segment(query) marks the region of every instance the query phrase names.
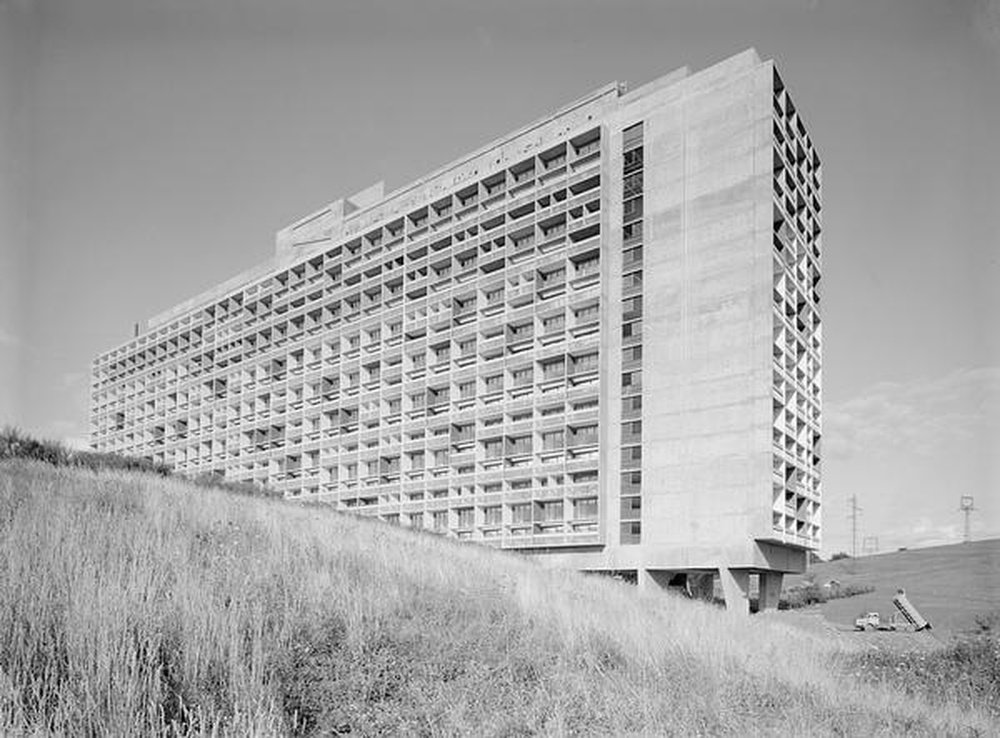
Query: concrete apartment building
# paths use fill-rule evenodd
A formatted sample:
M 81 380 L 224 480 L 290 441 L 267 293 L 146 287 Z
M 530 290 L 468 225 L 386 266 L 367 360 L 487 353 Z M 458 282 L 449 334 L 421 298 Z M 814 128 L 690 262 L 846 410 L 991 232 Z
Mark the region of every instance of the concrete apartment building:
M 758 574 L 762 607 L 775 606 L 783 572 L 803 571 L 807 551 L 819 547 L 821 499 L 820 161 L 774 64 L 749 50 L 693 75 L 683 68 L 632 91 L 613 83 L 388 195 L 380 184 L 331 204 L 280 231 L 273 259 L 144 323 L 132 340 L 96 358 L 92 368 L 92 446 L 169 463 L 184 474 L 212 473 L 274 486 L 290 498 L 313 498 L 394 523 L 535 555 L 557 566 L 630 573 L 642 584 L 706 586 L 718 575 L 729 606 L 745 609 L 749 576 Z

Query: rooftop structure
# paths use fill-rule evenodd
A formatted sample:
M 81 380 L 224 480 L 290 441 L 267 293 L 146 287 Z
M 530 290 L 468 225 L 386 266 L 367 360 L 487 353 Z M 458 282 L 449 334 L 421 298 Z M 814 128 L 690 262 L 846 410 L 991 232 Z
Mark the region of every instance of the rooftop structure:
M 390 194 L 380 184 L 333 203 L 280 231 L 272 260 L 146 322 L 131 341 L 98 357 L 93 364 L 92 437 L 94 448 L 165 461 L 186 475 L 207 473 L 270 485 L 290 497 L 316 499 L 387 521 L 538 556 L 555 565 L 632 574 L 642 584 L 707 586 L 718 574 L 729 605 L 745 610 L 750 575 L 760 575 L 761 606 L 775 606 L 783 572 L 798 572 L 820 540 L 820 161 L 775 66 L 749 50 L 693 75 L 684 68 L 630 92 L 613 83 Z

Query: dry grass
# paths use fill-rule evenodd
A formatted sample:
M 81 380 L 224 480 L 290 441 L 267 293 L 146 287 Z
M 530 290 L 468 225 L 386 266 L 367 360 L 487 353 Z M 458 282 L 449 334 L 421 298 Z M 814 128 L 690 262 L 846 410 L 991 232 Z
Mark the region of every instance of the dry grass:
M 854 684 L 827 665 L 838 655 L 824 639 L 765 620 L 734 618 L 715 608 L 576 574 L 543 570 L 529 561 L 311 507 L 231 495 L 150 476 L 88 472 L 13 461 L 0 466 L 0 734 L 126 735 L 285 734 L 527 735 L 692 734 L 986 735 L 998 732 L 987 716 L 951 703 L 930 707 L 889 688 Z

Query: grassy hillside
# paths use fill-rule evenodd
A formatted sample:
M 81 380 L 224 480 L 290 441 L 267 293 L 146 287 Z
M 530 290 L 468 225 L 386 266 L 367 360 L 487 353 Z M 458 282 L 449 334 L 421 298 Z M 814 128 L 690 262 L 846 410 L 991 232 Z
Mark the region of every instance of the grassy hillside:
M 148 475 L 59 469 L 38 463 L 0 463 L 0 733 L 235 735 L 608 735 L 613 734 L 990 735 L 1000 727 L 976 707 L 976 695 L 906 696 L 885 686 L 863 684 L 833 667 L 840 655 L 829 641 L 767 619 L 739 619 L 712 607 L 598 578 L 543 570 L 525 559 L 337 514 L 326 509 L 231 495 Z
M 834 579 L 846 584 L 874 586 L 873 592 L 842 600 L 833 600 L 821 605 L 822 614 L 831 622 L 847 627 L 861 611 L 876 611 L 885 616 L 895 611 L 891 601 L 898 588 L 905 588 L 908 597 L 939 634 L 949 635 L 975 627 L 977 618 L 1000 610 L 1000 538 L 962 544 L 910 550 L 816 564 L 810 573 L 818 584 Z M 799 578 L 787 578 L 786 586 L 794 585 Z

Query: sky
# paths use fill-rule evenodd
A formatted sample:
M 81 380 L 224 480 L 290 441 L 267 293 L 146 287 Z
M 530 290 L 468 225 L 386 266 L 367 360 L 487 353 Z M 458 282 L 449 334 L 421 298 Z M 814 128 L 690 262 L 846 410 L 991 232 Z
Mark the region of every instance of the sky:
M 686 64 L 695 71 L 749 47 L 776 61 L 824 162 L 824 407 L 823 552 L 852 550 L 849 498 L 857 496 L 859 552 L 877 538 L 879 551 L 961 541 L 960 496 L 974 495 L 973 537 L 1000 537 L 1000 145 L 1000 3 L 993 0 L 508 0 L 504 2 L 249 0 L 0 0 L 0 422 L 79 445 L 88 437 L 89 365 L 94 356 L 130 338 L 133 325 L 270 257 L 275 231 L 326 203 L 383 179 L 391 190 L 612 80 L 638 85 Z

